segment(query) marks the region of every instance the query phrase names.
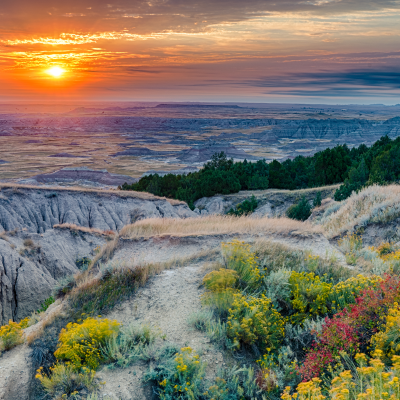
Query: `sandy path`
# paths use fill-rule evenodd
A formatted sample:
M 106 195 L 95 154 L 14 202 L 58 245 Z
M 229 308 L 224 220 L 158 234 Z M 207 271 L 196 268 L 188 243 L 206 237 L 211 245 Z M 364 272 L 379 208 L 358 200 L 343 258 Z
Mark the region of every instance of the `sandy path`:
M 126 324 L 134 323 L 149 325 L 160 330 L 166 337 L 164 342 L 161 338 L 156 345 L 161 346 L 167 342 L 175 344 L 179 347 L 190 346 L 202 355 L 202 360 L 208 364 L 206 377 L 212 378 L 223 364 L 223 357 L 221 352 L 217 351 L 204 334 L 192 328 L 187 321 L 190 314 L 201 309 L 200 297 L 203 291 L 200 285 L 205 272 L 200 264 L 193 264 L 186 267 L 165 271 L 151 280 L 135 297 L 115 308 L 106 316 Z M 102 395 L 114 400 L 128 400 L 151 399 L 151 389 L 142 384 L 141 380 L 147 367 L 143 364 L 137 364 L 125 369 L 108 370 L 104 369 L 98 373 L 98 377 L 106 382 L 102 390 Z
M 257 240 L 264 240 L 283 244 L 296 249 L 305 250 L 310 250 L 313 254 L 325 257 L 328 255 L 335 255 L 339 261 L 344 263 L 345 259 L 342 253 L 322 235 L 313 235 L 308 237 L 300 236 L 258 235 L 260 236 L 231 234 L 233 235 L 216 235 L 176 236 L 166 235 L 134 240 L 120 239 L 120 244 L 112 260 L 122 262 L 130 262 L 136 265 L 155 262 L 164 262 L 181 258 L 190 257 L 202 252 L 206 255 L 212 251 L 220 249 L 221 243 L 237 239 L 251 243 Z

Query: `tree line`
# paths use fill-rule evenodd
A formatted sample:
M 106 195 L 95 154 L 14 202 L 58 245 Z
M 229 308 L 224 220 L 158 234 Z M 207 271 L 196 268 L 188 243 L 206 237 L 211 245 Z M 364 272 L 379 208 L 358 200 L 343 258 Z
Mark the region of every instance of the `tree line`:
M 241 190 L 261 190 L 269 188 L 286 189 L 293 190 L 343 183 L 335 194 L 335 200 L 342 200 L 349 197 L 351 193 L 369 184 L 377 183 L 382 184 L 396 181 L 400 179 L 400 138 L 393 140 L 386 135 L 369 147 L 364 144 L 350 149 L 347 145 L 340 145 L 320 151 L 309 157 L 300 156 L 280 162 L 275 160 L 269 163 L 262 159 L 256 162 L 236 162 L 227 158 L 224 152 L 214 154 L 209 162 L 205 163 L 201 170 L 185 175 L 168 174 L 161 176 L 154 174 L 143 177 L 136 183 L 130 185 L 126 183 L 119 189 L 150 192 L 152 194 L 185 201 L 193 209 L 195 200 L 204 197 L 208 197 L 218 194 L 226 194 L 235 193 Z

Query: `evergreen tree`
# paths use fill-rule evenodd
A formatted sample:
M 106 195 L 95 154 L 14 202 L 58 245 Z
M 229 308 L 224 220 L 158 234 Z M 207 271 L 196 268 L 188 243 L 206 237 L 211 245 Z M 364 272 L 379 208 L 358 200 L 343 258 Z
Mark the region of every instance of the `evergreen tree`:
M 286 213 L 287 217 L 293 219 L 304 221 L 310 217 L 311 213 L 311 207 L 309 203 L 304 196 L 303 196 L 299 203 L 290 207 L 289 208 Z
M 321 206 L 322 202 L 322 196 L 321 192 L 317 192 L 315 199 L 313 201 L 313 207 L 317 207 Z

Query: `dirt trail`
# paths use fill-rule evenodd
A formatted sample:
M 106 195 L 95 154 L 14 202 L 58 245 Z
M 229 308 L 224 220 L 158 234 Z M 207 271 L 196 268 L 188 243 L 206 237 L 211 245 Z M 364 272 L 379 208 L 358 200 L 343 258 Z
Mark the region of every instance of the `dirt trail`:
M 322 235 L 313 234 L 308 236 L 294 235 L 272 235 L 268 236 L 264 235 L 230 234 L 220 234 L 216 235 L 175 236 L 169 235 L 156 236 L 148 238 L 135 239 L 120 239 L 120 243 L 115 253 L 113 260 L 119 262 L 132 262 L 136 265 L 155 262 L 163 262 L 193 256 L 202 251 L 204 254 L 211 253 L 211 251 L 220 249 L 221 243 L 237 239 L 252 243 L 258 240 L 263 240 L 275 243 L 280 243 L 296 249 L 305 250 L 309 250 L 314 254 L 323 257 L 334 255 L 341 262 L 345 263 L 345 259 L 342 253 Z
M 190 346 L 202 355 L 202 360 L 208 364 L 206 378 L 215 376 L 217 371 L 223 364 L 223 357 L 221 352 L 217 351 L 204 334 L 191 327 L 188 323 L 188 318 L 192 313 L 201 309 L 200 297 L 204 289 L 200 287 L 205 271 L 200 264 L 193 264 L 186 267 L 165 271 L 151 280 L 134 298 L 122 304 L 107 315 L 108 318 L 115 319 L 126 325 L 133 323 L 148 325 L 159 330 L 165 335 L 165 343 L 162 339 L 158 340 L 157 345 L 161 346 L 167 342 L 175 344 L 180 348 Z M 98 373 L 98 377 L 106 382 L 102 390 L 102 396 L 115 400 L 128 400 L 151 399 L 151 388 L 141 383 L 142 376 L 146 369 L 145 364 L 137 364 L 129 368 L 112 370 L 104 369 Z
M 141 289 L 134 298 L 116 307 L 106 316 L 127 325 L 133 322 L 148 325 L 161 330 L 166 336 L 166 342 L 173 343 L 180 347 L 189 346 L 202 353 L 202 359 L 208 363 L 207 376 L 211 378 L 215 376 L 218 369 L 222 367 L 224 362 L 222 353 L 216 350 L 205 335 L 189 326 L 188 317 L 193 313 L 201 309 L 200 298 L 203 292 L 201 283 L 206 271 L 203 267 L 205 263 L 193 262 L 183 267 L 165 271 L 159 275 L 151 279 L 145 288 Z M 252 242 L 259 238 L 253 236 L 223 235 L 214 235 L 210 236 L 187 236 L 183 237 L 163 236 L 137 240 L 121 240 L 113 260 L 138 264 L 148 262 L 160 262 L 194 256 L 200 252 L 203 257 L 209 255 L 213 257 L 213 251 L 220 248 L 221 242 L 231 240 L 235 238 Z M 129 368 L 112 370 L 104 369 L 98 373 L 98 377 L 106 382 L 102 390 L 102 395 L 113 400 L 129 400 L 152 399 L 151 388 L 142 384 L 141 380 L 146 369 L 145 364 L 137 364 Z M 327 253 L 334 254 L 340 259 L 344 256 L 322 236 L 305 237 L 280 237 L 274 236 L 267 239 L 301 249 L 308 249 L 321 256 L 326 256 Z

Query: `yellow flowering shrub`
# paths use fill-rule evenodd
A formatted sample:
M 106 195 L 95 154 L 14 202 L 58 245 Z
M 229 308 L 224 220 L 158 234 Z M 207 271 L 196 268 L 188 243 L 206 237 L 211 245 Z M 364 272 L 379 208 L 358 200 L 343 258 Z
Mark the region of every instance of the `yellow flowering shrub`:
M 257 262 L 257 258 L 251 250 L 250 244 L 237 240 L 233 240 L 232 242 L 222 243 L 222 252 L 227 268 L 236 271 L 242 286 L 247 286 L 251 288 L 257 288 L 261 279 L 260 271 Z
M 226 398 L 228 393 L 227 385 L 227 381 L 223 378 L 217 377 L 214 384 L 210 386 L 206 392 L 204 392 L 204 397 L 205 395 L 207 399 L 216 400 L 221 400 Z
M 321 380 L 317 378 L 313 378 L 312 381 L 300 383 L 297 388 L 297 392 L 290 396 L 290 387 L 286 387 L 285 391 L 281 397 L 282 400 L 290 400 L 294 399 L 299 400 L 322 400 L 326 398 L 326 397 L 322 395 L 322 391 L 320 386 Z
M 294 314 L 290 317 L 293 323 L 299 323 L 307 318 L 319 315 L 324 315 L 330 312 L 336 312 L 341 310 L 349 304 L 354 303 L 356 298 L 364 289 L 368 288 L 375 287 L 377 283 L 381 282 L 383 278 L 376 276 L 368 277 L 360 275 L 348 279 L 335 285 L 324 281 L 318 276 L 313 273 L 296 272 L 292 272 L 289 282 L 291 285 L 291 302 Z
M 160 366 L 155 370 L 153 370 L 145 376 L 145 380 L 156 382 L 158 397 L 162 400 L 191 400 L 199 398 L 201 393 L 200 389 L 205 371 L 205 366 L 201 361 L 196 352 L 190 347 L 183 347 L 180 353 L 176 353 L 171 365 Z
M 59 346 L 54 354 L 58 360 L 70 363 L 77 372 L 83 367 L 88 367 L 94 370 L 98 368 L 102 359 L 100 348 L 105 345 L 106 341 L 118 333 L 120 325 L 116 320 L 88 318 L 80 323 L 69 323 L 61 332 L 59 338 Z
M 356 298 L 360 295 L 363 290 L 369 288 L 375 288 L 379 283 L 383 281 L 382 277 L 377 276 L 373 276 L 367 277 L 360 274 L 355 277 L 350 278 L 333 286 L 327 299 L 328 304 L 330 309 L 334 312 L 341 310 L 349 304 L 354 303 Z
M 0 348 L 4 350 L 9 350 L 16 346 L 24 342 L 23 333 L 23 329 L 27 328 L 29 323 L 29 318 L 25 318 L 18 323 L 9 320 L 9 324 L 5 325 L 0 328 Z
M 203 278 L 203 284 L 209 290 L 203 294 L 201 299 L 204 306 L 205 305 L 214 308 L 220 313 L 226 312 L 231 306 L 234 300 L 234 294 L 238 293 L 238 290 L 234 289 L 234 287 L 238 279 L 238 274 L 233 270 L 221 268 L 219 271 L 212 271 Z
M 233 344 L 236 348 L 240 348 L 241 344 L 251 345 L 256 344 L 261 351 L 268 351 L 272 349 L 277 349 L 284 335 L 284 326 L 285 320 L 274 307 L 271 300 L 262 295 L 261 298 L 247 298 L 239 294 L 235 294 L 235 299 L 229 312 L 227 324 L 227 334 L 233 340 Z
M 370 360 L 368 366 L 367 357 L 363 354 L 357 354 L 355 358 L 359 366 L 356 369 L 356 374 L 347 370 L 342 372 L 332 380 L 327 396 L 322 395 L 321 380 L 316 378 L 308 382 L 303 382 L 298 385 L 297 390 L 294 394 L 290 395 L 290 387 L 287 387 L 281 397 L 284 400 L 321 400 L 325 399 L 340 400 L 360 399 L 369 400 L 379 400 L 383 399 L 394 400 L 400 399 L 400 356 L 392 356 L 393 368 L 389 371 L 385 371 L 385 364 L 381 361 L 382 353 L 380 350 L 374 353 L 374 358 Z
M 386 258 L 392 254 L 393 254 L 395 250 L 394 251 L 393 245 L 387 242 L 386 242 L 384 243 L 383 243 L 375 249 L 372 246 L 371 250 L 372 249 L 378 252 L 380 257 L 384 259 L 385 258 Z
M 295 313 L 292 317 L 293 322 L 300 322 L 309 316 L 324 314 L 328 312 L 327 301 L 328 297 L 332 289 L 332 284 L 321 281 L 320 277 L 312 273 L 304 273 L 292 272 L 289 282 L 291 286 L 291 301 L 293 309 Z
M 207 274 L 203 279 L 203 283 L 205 287 L 209 290 L 214 292 L 228 289 L 234 287 L 238 279 L 238 275 L 236 271 L 229 269 L 224 269 L 222 268 L 217 271 L 213 271 Z
M 383 264 L 389 268 L 386 269 L 392 273 L 399 274 L 400 272 L 400 249 L 396 247 L 392 244 L 386 242 L 377 247 L 372 247 L 367 248 L 371 251 L 376 252 L 378 257 L 385 263 Z
M 371 342 L 375 347 L 378 350 L 382 351 L 385 359 L 391 359 L 395 355 L 400 355 L 400 309 L 398 304 L 394 303 L 393 307 L 390 309 L 386 318 L 386 323 L 383 330 L 372 337 Z
M 48 376 L 43 372 L 43 368 L 38 369 L 35 377 L 40 381 L 44 389 L 49 395 L 54 396 L 58 399 L 76 395 L 81 388 L 84 387 L 90 390 L 94 390 L 96 386 L 94 382 L 95 375 L 95 371 L 84 367 L 81 371 L 77 372 L 71 364 L 63 365 L 65 364 L 57 364 L 50 368 L 50 375 Z

